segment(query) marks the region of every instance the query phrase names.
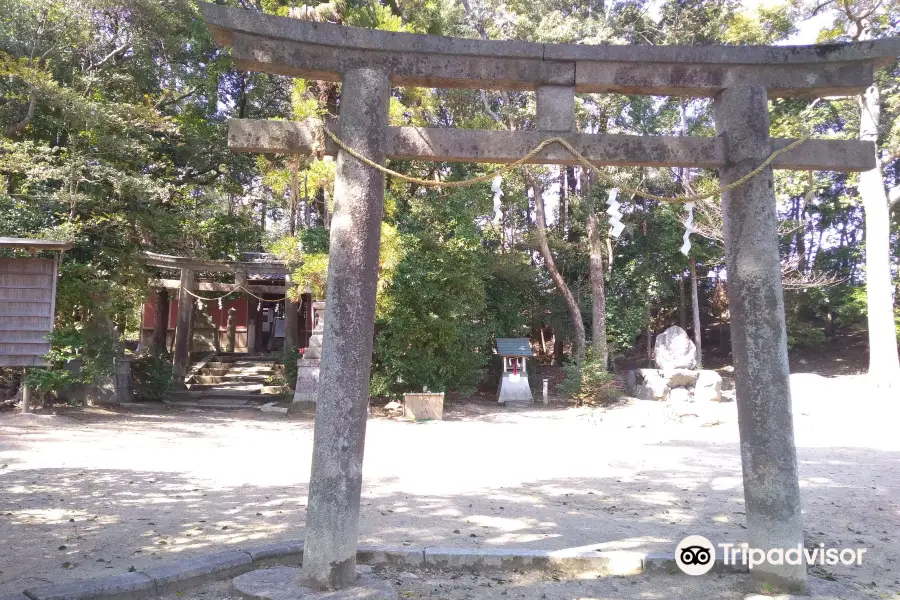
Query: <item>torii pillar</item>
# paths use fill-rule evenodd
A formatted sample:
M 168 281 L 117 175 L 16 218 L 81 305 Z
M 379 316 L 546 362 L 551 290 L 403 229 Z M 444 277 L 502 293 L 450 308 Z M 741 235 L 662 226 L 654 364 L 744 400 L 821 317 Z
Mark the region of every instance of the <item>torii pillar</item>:
M 301 584 L 316 589 L 342 589 L 356 581 L 356 557 L 362 476 L 362 468 L 373 339 L 381 222 L 383 211 L 384 179 L 381 173 L 342 151 L 338 153 L 335 187 L 335 208 L 330 231 L 330 245 L 320 382 L 318 391 L 304 553 L 301 575 Z M 340 104 L 342 138 L 351 147 L 379 164 L 384 164 L 391 84 L 386 72 L 373 68 L 361 68 L 344 72 Z
M 178 297 L 178 310 L 174 343 L 173 366 L 176 388 L 183 389 L 185 376 L 189 365 L 192 334 L 192 322 L 193 300 L 189 292 L 194 290 L 196 286 L 195 279 L 195 273 L 192 269 L 182 268 L 180 276 L 180 287 Z
M 746 517 L 750 548 L 765 549 L 803 547 L 803 536 L 797 460 L 793 429 L 785 315 L 781 278 L 773 172 L 770 166 L 742 185 L 723 193 L 722 201 L 727 277 L 727 293 L 730 311 Z M 767 89 L 759 85 L 735 85 L 720 92 L 714 100 L 716 132 L 724 141 L 726 162 L 720 173 L 721 184 L 727 185 L 757 168 L 772 152 Z M 807 585 L 806 565 L 775 565 L 765 562 L 754 567 L 753 577 L 793 590 L 803 591 Z

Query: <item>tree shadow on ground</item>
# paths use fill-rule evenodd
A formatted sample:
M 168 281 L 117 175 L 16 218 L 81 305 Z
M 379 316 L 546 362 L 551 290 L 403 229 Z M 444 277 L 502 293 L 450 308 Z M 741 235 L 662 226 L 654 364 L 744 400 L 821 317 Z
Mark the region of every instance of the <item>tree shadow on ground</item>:
M 679 467 L 634 469 L 619 477 L 568 477 L 535 479 L 516 486 L 491 486 L 462 493 L 427 494 L 403 491 L 408 482 L 395 477 L 365 479 L 359 541 L 403 545 L 481 548 L 506 547 L 553 549 L 579 548 L 669 551 L 685 536 L 699 533 L 716 542 L 747 542 L 737 447 L 680 441 L 661 445 L 661 451 L 683 454 Z M 175 471 L 43 468 L 0 471 L 0 534 L 6 545 L 0 564 L 0 592 L 18 591 L 41 582 L 54 582 L 119 573 L 196 553 L 289 538 L 303 538 L 307 485 L 251 485 L 223 486 L 189 477 Z M 833 547 L 870 547 L 863 581 L 851 566 L 829 569 L 839 578 L 874 584 L 879 591 L 900 589 L 893 560 L 900 552 L 900 512 L 895 479 L 888 479 L 900 466 L 899 453 L 843 448 L 800 449 L 805 526 L 813 542 Z M 887 480 L 873 487 L 869 470 Z M 602 458 L 615 466 L 616 456 Z

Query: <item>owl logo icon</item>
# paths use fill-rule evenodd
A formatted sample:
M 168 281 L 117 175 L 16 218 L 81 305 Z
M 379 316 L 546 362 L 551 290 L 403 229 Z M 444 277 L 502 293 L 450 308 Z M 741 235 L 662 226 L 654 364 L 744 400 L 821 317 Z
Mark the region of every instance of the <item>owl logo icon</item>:
M 677 545 L 675 551 L 675 561 L 681 571 L 689 575 L 702 575 L 710 571 L 715 563 L 715 546 L 706 538 L 702 536 L 688 536 Z

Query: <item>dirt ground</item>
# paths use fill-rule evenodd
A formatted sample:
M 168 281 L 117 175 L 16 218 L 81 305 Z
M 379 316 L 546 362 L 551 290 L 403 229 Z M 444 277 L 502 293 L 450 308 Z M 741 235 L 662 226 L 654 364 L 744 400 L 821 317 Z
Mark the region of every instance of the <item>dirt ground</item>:
M 445 422 L 414 423 L 377 416 L 368 425 L 360 542 L 454 547 L 595 548 L 671 551 L 684 536 L 700 533 L 715 542 L 746 542 L 736 415 L 734 404 L 670 404 L 634 400 L 606 408 L 542 407 L 514 411 L 483 402 L 449 406 Z M 0 595 L 44 583 L 108 575 L 234 545 L 303 537 L 312 435 L 312 418 L 246 413 L 157 412 L 133 414 L 74 408 L 51 415 L 0 414 Z M 818 574 L 860 586 L 885 599 L 900 595 L 900 442 L 897 401 L 871 392 L 860 377 L 794 374 L 794 414 L 808 543 L 869 548 L 862 566 L 818 568 Z M 688 598 L 700 583 L 686 577 L 629 578 L 586 581 L 518 574 L 499 583 L 487 576 L 395 574 L 411 597 L 479 598 L 500 595 L 529 598 Z M 704 591 L 721 588 L 713 597 L 729 598 L 743 583 L 727 578 L 702 578 Z M 196 591 L 221 599 L 227 587 Z

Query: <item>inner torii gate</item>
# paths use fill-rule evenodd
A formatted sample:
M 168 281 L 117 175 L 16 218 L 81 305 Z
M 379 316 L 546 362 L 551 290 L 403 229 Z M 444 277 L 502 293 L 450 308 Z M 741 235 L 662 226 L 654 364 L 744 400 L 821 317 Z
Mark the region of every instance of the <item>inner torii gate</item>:
M 266 16 L 249 11 L 202 3 L 203 15 L 217 43 L 231 47 L 235 64 L 241 69 L 343 83 L 339 122 L 331 128 L 349 147 L 381 165 L 390 159 L 510 163 L 548 137 L 562 136 L 596 165 L 718 168 L 723 186 L 756 169 L 772 152 L 794 141 L 769 138 L 768 98 L 859 94 L 873 83 L 873 70 L 896 59 L 900 51 L 900 38 L 861 43 L 795 47 L 671 46 L 597 46 L 473 40 L 379 31 Z M 796 453 L 794 441 L 772 168 L 859 171 L 875 168 L 872 142 L 811 140 L 782 155 L 743 185 L 724 193 L 722 199 L 746 515 L 751 548 L 795 548 L 803 543 Z M 317 589 L 344 588 L 356 581 L 355 563 L 384 183 L 382 174 L 326 141 L 326 152 L 338 154 L 324 335 L 301 583 Z M 537 131 L 509 132 L 387 126 L 391 85 L 537 91 Z M 716 138 L 576 134 L 575 130 L 575 92 L 714 97 Z M 305 122 L 232 120 L 229 126 L 229 148 L 239 152 L 304 153 L 320 150 L 316 124 Z M 754 577 L 792 589 L 805 589 L 806 567 L 764 564 L 753 569 Z M 535 155 L 534 164 L 578 164 L 573 155 L 554 145 Z

